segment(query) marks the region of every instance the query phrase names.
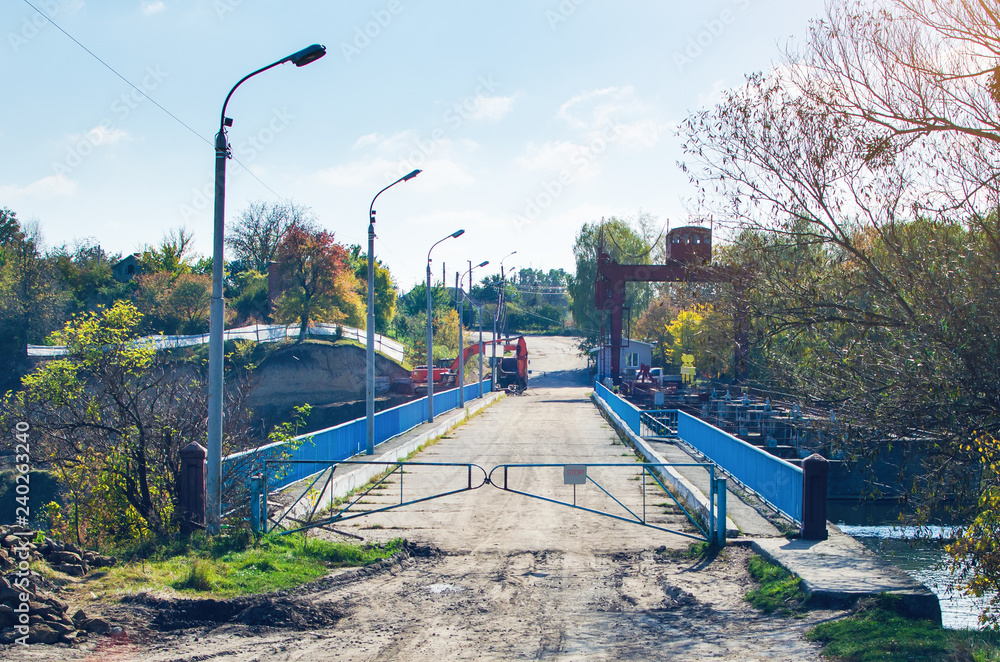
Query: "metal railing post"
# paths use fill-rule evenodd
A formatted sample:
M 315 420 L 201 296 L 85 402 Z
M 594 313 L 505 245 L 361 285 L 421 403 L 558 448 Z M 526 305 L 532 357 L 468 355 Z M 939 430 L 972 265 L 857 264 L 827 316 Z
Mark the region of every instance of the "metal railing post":
M 723 477 L 716 480 L 718 495 L 717 503 L 718 505 L 718 521 L 716 533 L 717 535 L 717 543 L 720 547 L 725 546 L 726 536 L 726 520 L 727 488 L 727 479 Z
M 261 498 L 260 496 L 262 479 L 260 475 L 253 475 L 250 479 L 250 521 L 251 531 L 255 534 L 259 533 L 261 528 Z

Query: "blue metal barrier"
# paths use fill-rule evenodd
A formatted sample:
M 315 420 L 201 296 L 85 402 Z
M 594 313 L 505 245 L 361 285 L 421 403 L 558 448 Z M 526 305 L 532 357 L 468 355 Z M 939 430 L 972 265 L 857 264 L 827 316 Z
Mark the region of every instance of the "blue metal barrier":
M 796 522 L 802 522 L 802 469 L 697 418 L 684 412 L 678 412 L 678 436 L 714 462 L 744 486 L 752 491 L 773 507 Z
M 663 433 L 670 429 L 672 422 L 677 436 L 704 455 L 741 484 L 777 510 L 796 522 L 802 522 L 802 469 L 693 416 L 681 411 L 672 412 L 672 416 L 665 410 L 644 412 L 600 384 L 595 382 L 595 393 L 639 436 L 668 436 Z
M 598 382 L 595 382 L 595 390 L 599 397 L 606 402 L 609 406 L 635 434 L 640 434 L 641 430 L 641 410 L 634 405 L 621 398 Z
M 224 485 L 226 474 L 233 475 L 236 465 L 249 462 L 256 468 L 263 466 L 264 459 L 271 463 L 284 457 L 298 462 L 285 464 L 277 463 L 274 474 L 267 476 L 268 489 L 276 489 L 307 477 L 328 466 L 331 461 L 344 460 L 363 452 L 366 446 L 367 427 L 365 418 L 359 418 L 342 424 L 296 437 L 290 442 L 278 442 L 228 456 L 223 459 Z M 427 396 L 375 413 L 375 445 L 379 444 L 408 431 L 425 422 L 427 418 Z M 455 388 L 434 394 L 434 407 L 436 415 L 458 408 L 458 390 Z M 466 400 L 478 399 L 479 383 L 464 386 Z M 484 381 L 484 391 L 488 392 L 488 381 Z

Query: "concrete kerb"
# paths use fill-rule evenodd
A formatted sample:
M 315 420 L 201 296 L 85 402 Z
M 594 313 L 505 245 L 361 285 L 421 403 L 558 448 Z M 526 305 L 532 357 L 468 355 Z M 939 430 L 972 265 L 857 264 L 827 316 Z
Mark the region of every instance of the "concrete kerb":
M 710 503 L 708 497 L 697 487 L 673 468 L 668 466 L 656 469 L 657 475 L 672 492 L 679 499 L 706 525 L 710 520 Z M 635 434 L 627 424 L 594 392 L 591 397 L 595 404 L 619 435 L 624 440 L 649 463 L 660 464 L 668 464 L 667 460 L 648 445 L 643 438 Z M 726 538 L 739 536 L 739 529 L 733 520 L 726 516 Z
M 895 566 L 880 559 L 855 539 L 831 527 L 829 539 L 822 541 L 789 540 L 782 538 L 757 538 L 739 541 L 748 545 L 761 557 L 784 568 L 801 579 L 803 590 L 811 607 L 841 609 L 851 608 L 861 599 L 886 594 L 897 596 L 905 613 L 913 618 L 927 619 L 941 625 L 941 612 L 939 600 L 936 594 Z
M 353 460 L 370 460 L 374 462 L 394 462 L 406 457 L 430 440 L 443 435 L 458 426 L 483 409 L 493 404 L 505 396 L 504 392 L 484 393 L 484 397 L 467 403 L 463 410 L 459 411 L 452 410 L 447 417 L 436 419 L 433 425 L 424 424 L 419 427 L 415 435 L 401 444 L 379 455 L 372 456 L 362 455 L 349 458 Z M 318 511 L 337 498 L 342 497 L 363 486 L 372 478 L 385 471 L 388 467 L 381 465 L 346 465 L 347 472 L 334 478 L 322 493 L 310 498 L 303 498 L 291 509 L 284 513 L 288 517 L 299 519 L 309 515 L 313 508 L 313 503 L 319 503 Z M 279 492 L 297 495 L 305 490 L 316 474 L 314 474 L 282 488 Z M 389 439 L 385 443 L 393 441 Z

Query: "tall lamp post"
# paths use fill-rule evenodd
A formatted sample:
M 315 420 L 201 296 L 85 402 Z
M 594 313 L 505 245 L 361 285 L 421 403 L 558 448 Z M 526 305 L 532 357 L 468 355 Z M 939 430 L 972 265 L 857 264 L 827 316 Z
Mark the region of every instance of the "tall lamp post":
M 433 341 L 432 316 L 431 271 L 431 253 L 437 245 L 450 238 L 456 238 L 464 234 L 465 230 L 460 229 L 434 243 L 428 251 L 426 272 L 427 300 L 427 356 L 426 369 L 428 412 L 427 422 L 433 422 L 434 416 L 433 393 Z
M 416 169 L 381 189 L 375 196 L 370 206 L 369 217 L 367 267 L 368 265 L 367 292 L 366 357 L 367 372 L 366 377 L 366 450 L 367 455 L 373 455 L 375 443 L 374 436 L 375 359 L 374 340 L 375 331 L 374 302 L 374 264 L 375 214 L 374 205 L 379 195 L 398 183 L 411 180 L 423 171 Z
M 314 44 L 291 55 L 249 74 L 236 83 L 226 97 L 222 108 L 219 131 L 215 143 L 215 188 L 212 296 L 210 306 L 209 380 L 207 434 L 208 438 L 206 489 L 206 529 L 211 536 L 221 532 L 221 458 L 223 415 L 222 409 L 223 393 L 223 337 L 224 315 L 223 281 L 225 181 L 227 160 L 231 155 L 226 129 L 232 126 L 232 120 L 226 117 L 226 110 L 229 100 L 240 85 L 250 78 L 267 70 L 287 62 L 292 62 L 298 67 L 304 66 L 326 55 L 326 46 Z
M 493 325 L 493 341 L 491 367 L 491 391 L 495 389 L 496 354 L 498 326 L 501 302 L 505 294 L 505 281 L 503 278 L 503 261 L 518 252 L 515 250 L 501 258 L 500 265 L 502 279 L 501 284 L 501 289 L 498 293 L 497 310 L 496 308 Z
M 459 391 L 459 407 L 464 406 L 464 356 L 463 352 L 464 330 L 464 301 L 465 297 L 461 285 L 464 275 L 463 275 L 459 282 L 456 295 L 459 299 L 459 373 L 458 377 Z M 472 272 L 473 268 L 478 268 L 486 265 L 490 262 L 485 261 L 480 264 L 473 267 L 470 259 L 469 266 L 470 290 L 472 285 Z M 480 336 L 480 384 L 481 382 L 482 364 L 481 357 L 482 345 Z

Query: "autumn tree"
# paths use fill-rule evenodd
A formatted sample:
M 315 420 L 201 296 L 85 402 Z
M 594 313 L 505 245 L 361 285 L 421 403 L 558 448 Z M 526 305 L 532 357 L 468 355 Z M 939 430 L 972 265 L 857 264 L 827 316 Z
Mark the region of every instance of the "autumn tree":
M 775 73 L 751 75 L 743 88 L 730 91 L 719 105 L 689 117 L 682 130 L 689 159 L 686 167 L 721 217 L 733 219 L 737 232 L 734 250 L 750 268 L 753 314 L 767 331 L 761 363 L 782 388 L 834 406 L 841 422 L 842 450 L 849 456 L 874 457 L 889 445 L 902 451 L 901 469 L 914 484 L 910 502 L 925 512 L 945 500 L 957 505 L 955 519 L 980 517 L 998 504 L 992 498 L 1000 479 L 977 441 L 1000 432 L 1000 337 L 994 323 L 1000 313 L 1000 191 L 996 176 L 1000 142 L 998 59 L 1000 55 L 1000 19 L 990 3 L 934 0 L 896 0 L 873 7 L 856 2 L 829 5 L 827 17 L 815 24 L 808 42 L 791 53 Z M 997 541 L 974 527 L 965 562 L 994 589 L 1000 587 L 986 570 Z
M 226 243 L 243 269 L 266 273 L 270 263 L 276 259 L 278 248 L 286 232 L 294 225 L 308 225 L 314 222 L 314 218 L 310 210 L 293 202 L 280 202 L 253 201 L 239 213 L 236 223 L 227 231 Z
M 360 294 L 361 286 L 349 266 L 348 253 L 344 246 L 336 242 L 333 233 L 301 222 L 290 226 L 279 244 L 276 256 L 283 285 L 283 293 L 277 304 L 276 317 L 280 322 L 299 322 L 299 342 L 304 340 L 311 321 L 338 323 L 359 327 L 364 326 L 365 310 Z

